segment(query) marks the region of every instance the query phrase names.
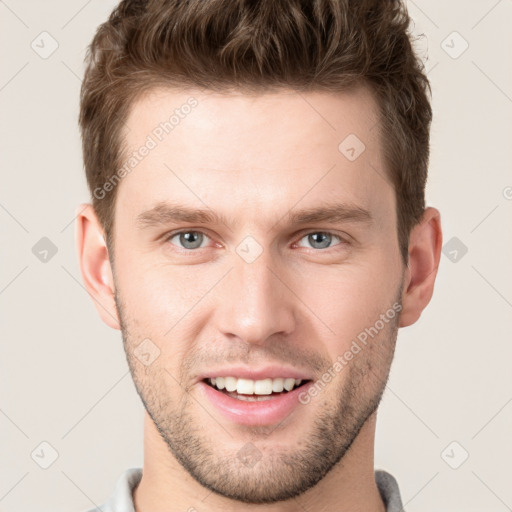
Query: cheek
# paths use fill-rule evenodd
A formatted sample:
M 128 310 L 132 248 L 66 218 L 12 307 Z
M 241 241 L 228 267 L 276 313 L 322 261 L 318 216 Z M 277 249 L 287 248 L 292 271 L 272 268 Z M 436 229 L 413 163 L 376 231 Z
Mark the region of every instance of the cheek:
M 187 315 L 193 306 L 188 304 L 189 299 L 181 291 L 181 283 L 155 268 L 142 270 L 140 268 L 127 270 L 119 284 L 119 296 L 121 300 L 126 343 L 125 349 L 129 352 L 133 374 L 137 379 L 147 400 L 156 403 L 168 396 L 180 397 L 182 393 L 180 383 L 183 379 L 181 363 L 186 356 L 195 333 L 190 330 Z M 150 363 L 145 357 L 147 353 L 151 359 Z
M 201 324 L 201 319 L 196 317 L 208 302 L 209 293 L 223 273 L 212 269 L 199 274 L 197 266 L 172 266 L 146 261 L 141 255 L 136 265 L 133 257 L 121 260 L 122 268 L 118 274 L 118 290 L 123 302 L 123 315 L 130 328 L 130 333 L 133 343 L 146 337 L 152 339 L 167 353 L 177 354 L 182 348 L 180 340 L 193 339 Z
M 171 272 L 152 258 L 136 251 L 132 248 L 120 257 L 116 265 L 119 269 L 116 273 L 118 278 L 119 290 L 129 305 L 132 312 L 139 318 L 146 318 L 159 317 L 163 312 L 170 313 L 169 304 L 175 302 L 179 296 L 181 284 Z
M 318 331 L 322 333 L 332 360 L 345 351 L 356 337 L 367 328 L 373 327 L 379 319 L 381 314 L 386 314 L 392 307 L 395 301 L 399 285 L 399 275 L 383 262 L 372 261 L 346 267 L 332 268 L 318 273 L 314 280 L 308 279 L 308 286 L 299 286 L 297 295 L 301 297 L 312 313 L 320 319 Z M 315 286 L 310 285 L 314 281 Z

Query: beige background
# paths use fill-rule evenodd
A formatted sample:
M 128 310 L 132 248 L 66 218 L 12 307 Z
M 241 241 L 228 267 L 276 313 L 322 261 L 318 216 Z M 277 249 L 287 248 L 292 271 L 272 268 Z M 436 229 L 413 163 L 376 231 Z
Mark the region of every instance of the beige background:
M 77 512 L 105 502 L 122 470 L 142 464 L 142 407 L 129 375 L 119 333 L 103 326 L 81 281 L 74 248 L 74 216 L 77 203 L 89 200 L 82 168 L 77 120 L 79 91 L 85 49 L 99 23 L 105 20 L 115 3 L 107 0 L 0 1 L 0 45 L 1 171 L 0 209 L 2 258 L 0 284 L 2 356 L 0 362 L 0 511 Z M 398 479 L 407 512 L 470 511 L 502 512 L 512 509 L 512 373 L 510 366 L 512 359 L 512 50 L 512 0 L 416 0 L 408 4 L 418 32 L 427 35 L 418 46 L 428 57 L 427 66 L 433 89 L 432 155 L 427 200 L 442 211 L 445 244 L 453 239 L 442 257 L 434 298 L 418 323 L 400 332 L 396 358 L 380 410 L 376 443 L 376 467 L 388 470 Z M 51 240 L 58 252 L 43 263 L 31 250 L 43 236 Z M 39 55 L 52 49 L 52 38 L 59 44 L 53 55 Z M 46 470 L 39 467 L 52 461 L 53 449 L 59 456 Z M 457 469 L 451 468 L 461 462 L 466 450 L 470 457 Z

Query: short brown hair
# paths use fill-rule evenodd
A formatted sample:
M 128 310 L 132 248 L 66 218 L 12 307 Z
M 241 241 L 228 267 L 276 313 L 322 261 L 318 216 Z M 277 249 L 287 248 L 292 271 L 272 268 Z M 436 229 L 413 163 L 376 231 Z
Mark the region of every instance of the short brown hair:
M 431 92 L 422 62 L 415 54 L 409 29 L 410 20 L 405 5 L 399 0 L 123 0 L 97 31 L 86 56 L 86 69 L 81 91 L 79 120 L 82 136 L 84 165 L 94 207 L 109 242 L 113 232 L 116 188 L 100 199 L 93 192 L 108 181 L 120 166 L 123 153 L 123 126 L 131 106 L 140 95 L 155 87 L 202 88 L 218 92 L 234 90 L 261 92 L 286 88 L 301 91 L 321 91 L 338 92 L 362 84 L 369 86 L 380 108 L 380 128 L 387 175 L 396 191 L 398 239 L 403 260 L 407 264 L 410 231 L 420 220 L 425 208 L 424 196 L 429 156 L 429 136 L 432 112 L 427 93 Z

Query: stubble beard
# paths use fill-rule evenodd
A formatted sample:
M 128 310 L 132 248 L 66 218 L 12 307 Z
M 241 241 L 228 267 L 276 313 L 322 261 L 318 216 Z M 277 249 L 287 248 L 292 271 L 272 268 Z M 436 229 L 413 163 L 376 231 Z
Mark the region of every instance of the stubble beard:
M 373 346 L 367 345 L 342 371 L 349 373 L 345 378 L 331 383 L 310 404 L 297 406 L 290 417 L 277 428 L 245 427 L 241 436 L 239 427 L 225 430 L 209 415 L 199 421 L 197 414 L 205 415 L 204 409 L 197 405 L 197 394 L 192 398 L 188 389 L 174 388 L 182 392 L 180 398 L 170 396 L 168 383 L 172 375 L 161 367 L 150 373 L 134 356 L 133 351 L 140 337 L 130 329 L 133 324 L 126 316 L 120 297 L 115 295 L 128 364 L 138 393 L 146 410 L 172 455 L 190 475 L 202 486 L 221 496 L 249 504 L 269 504 L 298 497 L 313 487 L 332 469 L 343 464 L 343 459 L 366 422 L 377 409 L 385 389 L 394 352 L 399 322 L 399 314 L 387 325 Z M 294 429 L 285 422 L 300 426 L 300 417 L 303 407 L 315 407 L 318 413 L 309 431 L 300 439 L 286 448 L 272 443 L 272 435 L 277 435 L 284 429 Z M 248 447 L 248 438 L 252 449 L 257 455 L 258 461 L 252 464 L 239 455 Z M 230 449 L 214 440 L 228 436 Z M 242 437 L 239 447 L 232 447 L 236 436 Z M 396 302 L 400 303 L 401 288 Z M 204 421 L 210 423 L 204 428 Z

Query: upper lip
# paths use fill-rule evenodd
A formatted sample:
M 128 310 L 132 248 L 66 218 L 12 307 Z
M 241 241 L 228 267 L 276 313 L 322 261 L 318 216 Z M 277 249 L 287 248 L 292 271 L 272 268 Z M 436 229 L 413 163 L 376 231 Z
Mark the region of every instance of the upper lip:
M 311 376 L 305 372 L 294 368 L 289 368 L 282 366 L 269 366 L 257 368 L 251 368 L 244 366 L 231 366 L 229 367 L 223 367 L 208 371 L 200 375 L 197 380 L 200 381 L 210 378 L 221 377 L 232 377 L 249 379 L 254 380 L 262 380 L 268 378 L 274 379 L 279 378 L 291 378 L 303 380 L 312 380 Z

